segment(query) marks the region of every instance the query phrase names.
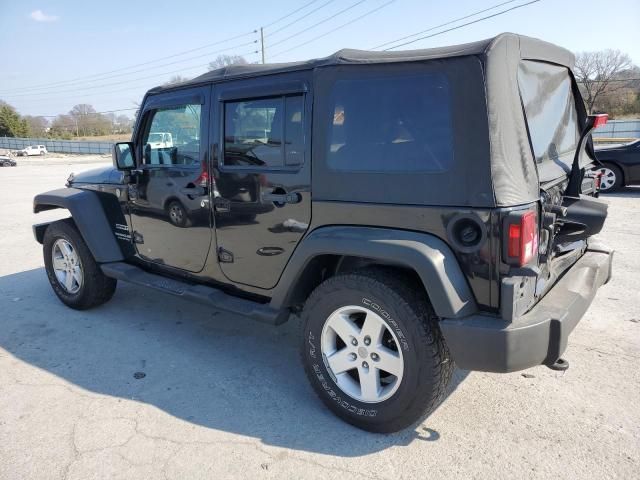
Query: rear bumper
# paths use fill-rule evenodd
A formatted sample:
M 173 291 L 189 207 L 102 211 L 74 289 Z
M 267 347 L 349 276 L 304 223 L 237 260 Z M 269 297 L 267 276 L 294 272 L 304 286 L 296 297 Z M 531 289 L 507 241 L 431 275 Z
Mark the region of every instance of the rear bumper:
M 448 346 L 457 365 L 463 369 L 493 372 L 511 372 L 543 364 L 550 365 L 560 358 L 566 348 L 569 335 L 585 313 L 592 301 L 598 289 L 610 279 L 611 274 L 613 251 L 601 246 L 593 247 L 589 249 L 536 305 L 533 309 L 512 322 L 506 322 L 498 318 L 479 314 L 473 315 L 460 319 L 445 319 L 439 323 Z

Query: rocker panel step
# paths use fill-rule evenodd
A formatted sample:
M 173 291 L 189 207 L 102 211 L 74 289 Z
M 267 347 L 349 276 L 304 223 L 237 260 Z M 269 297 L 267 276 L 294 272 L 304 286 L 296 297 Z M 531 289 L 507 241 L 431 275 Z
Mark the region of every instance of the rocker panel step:
M 274 309 L 267 305 L 227 294 L 221 290 L 201 284 L 192 284 L 148 272 L 134 265 L 122 262 L 102 263 L 101 268 L 104 274 L 108 277 L 151 288 L 190 300 L 205 304 L 233 313 L 246 316 L 258 321 L 275 325 L 284 323 L 288 315 L 283 315 L 281 311 Z

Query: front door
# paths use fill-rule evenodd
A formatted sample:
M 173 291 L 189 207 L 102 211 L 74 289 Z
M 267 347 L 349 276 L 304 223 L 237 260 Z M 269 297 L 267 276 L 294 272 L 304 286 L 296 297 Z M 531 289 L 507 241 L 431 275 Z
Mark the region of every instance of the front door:
M 197 273 L 203 269 L 210 246 L 212 234 L 210 219 L 207 155 L 209 110 L 208 106 L 209 88 L 195 88 L 149 96 L 142 112 L 143 117 L 136 140 L 139 164 L 129 188 L 131 219 L 135 244 L 139 256 L 148 261 Z
M 233 86 L 219 85 L 214 88 L 216 126 L 213 132 L 217 140 L 217 157 L 214 161 L 213 199 L 215 215 L 218 258 L 222 272 L 230 281 L 265 289 L 274 288 L 293 251 L 307 229 L 311 218 L 309 137 L 311 100 L 304 77 L 299 72 L 296 76 L 289 75 L 234 82 Z

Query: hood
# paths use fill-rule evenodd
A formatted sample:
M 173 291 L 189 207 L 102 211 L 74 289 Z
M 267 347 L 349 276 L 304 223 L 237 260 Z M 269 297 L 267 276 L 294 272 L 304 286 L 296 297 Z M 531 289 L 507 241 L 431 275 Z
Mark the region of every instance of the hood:
M 111 166 L 106 167 L 102 167 L 81 172 L 76 174 L 72 173 L 69 177 L 67 182 L 69 185 L 74 184 L 117 184 L 122 183 L 122 173 Z

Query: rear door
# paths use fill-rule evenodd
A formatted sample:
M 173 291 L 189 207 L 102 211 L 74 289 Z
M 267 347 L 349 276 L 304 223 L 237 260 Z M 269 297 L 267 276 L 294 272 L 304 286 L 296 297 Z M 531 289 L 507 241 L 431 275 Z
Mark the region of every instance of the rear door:
M 290 256 L 307 229 L 311 218 L 310 175 L 310 135 L 311 101 L 307 71 L 223 84 L 214 87 L 214 109 L 213 134 L 217 144 L 212 183 L 218 257 L 223 274 L 233 282 L 268 289 L 275 286 Z
M 543 293 L 579 258 L 585 246 L 585 240 L 574 240 L 573 235 L 564 235 L 565 227 L 570 229 L 570 224 L 563 224 L 560 218 L 552 216 L 562 206 L 567 206 L 564 195 L 569 181 L 569 176 L 576 151 L 579 146 L 581 123 L 576 99 L 581 100 L 574 81 L 568 68 L 563 66 L 535 60 L 523 60 L 520 64 L 518 74 L 518 82 L 524 114 L 527 123 L 532 151 L 536 162 L 541 192 L 541 207 L 539 229 L 540 233 L 538 258 L 541 271 L 536 293 Z M 592 161 L 586 152 L 581 152 L 580 167 L 585 167 Z

